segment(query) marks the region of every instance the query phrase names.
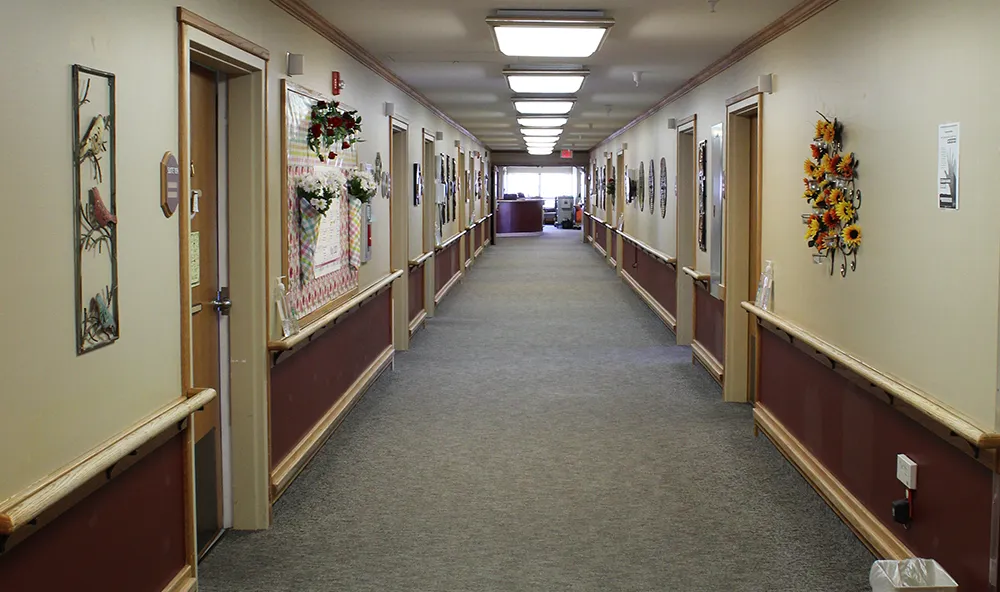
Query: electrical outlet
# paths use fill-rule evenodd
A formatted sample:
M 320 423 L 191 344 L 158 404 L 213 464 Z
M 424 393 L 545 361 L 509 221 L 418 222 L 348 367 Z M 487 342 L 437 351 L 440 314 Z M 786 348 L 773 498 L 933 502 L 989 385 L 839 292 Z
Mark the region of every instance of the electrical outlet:
M 904 484 L 908 489 L 915 490 L 917 487 L 917 464 L 907 456 L 900 453 L 897 457 L 897 466 L 896 475 L 898 480 Z

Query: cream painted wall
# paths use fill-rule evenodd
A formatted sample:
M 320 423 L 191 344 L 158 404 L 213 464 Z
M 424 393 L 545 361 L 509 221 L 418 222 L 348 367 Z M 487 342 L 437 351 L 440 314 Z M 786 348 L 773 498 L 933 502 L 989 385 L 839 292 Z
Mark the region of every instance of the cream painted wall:
M 178 152 L 177 29 L 175 1 L 80 0 L 71 3 L 41 0 L 30 3 L 10 3 L 0 24 L 0 77 L 9 81 L 0 120 L 6 139 L 18 138 L 0 149 L 0 178 L 4 179 L 9 211 L 16 219 L 0 237 L 0 263 L 7 280 L 0 307 L 0 330 L 8 336 L 0 366 L 5 384 L 0 399 L 6 426 L 0 433 L 0 475 L 0 501 L 42 478 L 180 396 L 178 218 L 165 219 L 159 209 L 159 161 L 165 151 Z M 117 74 L 118 210 L 121 339 L 117 344 L 77 358 L 74 343 L 72 200 L 70 66 L 75 62 Z M 306 54 L 306 73 L 294 82 L 320 90 L 329 90 L 330 71 L 339 70 L 347 85 L 340 98 L 362 111 L 366 142 L 360 145 L 361 160 L 371 162 L 378 150 L 387 161 L 389 137 L 383 102 L 395 102 L 397 113 L 410 123 L 411 160 L 418 157 L 421 127 L 445 132 L 439 151 L 452 150 L 456 139 L 477 150 L 475 143 L 266 0 L 192 0 L 183 6 L 269 49 L 274 58 L 269 71 L 269 264 L 274 276 L 281 260 L 280 87 L 285 51 Z M 374 259 L 361 270 L 362 287 L 389 272 L 389 200 L 377 198 Z
M 698 142 L 709 138 L 711 126 L 724 120 L 726 99 L 756 85 L 758 74 L 774 73 L 774 93 L 763 100 L 763 258 L 775 261 L 775 311 L 882 370 L 925 391 L 985 429 L 995 429 L 997 377 L 998 275 L 1000 256 L 995 230 L 1000 204 L 992 195 L 993 171 L 1000 150 L 989 131 L 1000 129 L 1000 113 L 988 102 L 1000 94 L 1000 80 L 996 76 L 1000 44 L 994 25 L 1000 21 L 1000 4 L 992 0 L 955 2 L 843 0 L 761 49 L 608 144 L 595 147 L 596 155 L 628 142 L 630 158 L 667 155 L 673 189 L 675 132 L 666 130 L 666 119 L 698 115 Z M 845 122 L 845 148 L 860 158 L 859 185 L 865 197 L 861 212 L 865 243 L 858 257 L 858 270 L 845 278 L 829 276 L 828 267 L 813 265 L 803 239 L 802 162 L 807 156 L 817 110 Z M 961 211 L 947 213 L 936 208 L 937 125 L 957 121 L 962 122 Z M 637 211 L 626 222 L 641 239 L 670 252 L 671 233 L 668 222 L 634 221 Z M 708 270 L 709 254 L 698 252 L 698 268 Z

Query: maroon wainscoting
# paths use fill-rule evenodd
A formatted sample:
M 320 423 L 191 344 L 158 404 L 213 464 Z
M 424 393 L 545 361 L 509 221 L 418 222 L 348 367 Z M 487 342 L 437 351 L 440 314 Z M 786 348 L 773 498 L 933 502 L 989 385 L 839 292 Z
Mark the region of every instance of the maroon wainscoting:
M 474 252 L 479 250 L 483 243 L 483 231 L 485 227 L 485 223 L 480 223 L 474 227 L 473 231 L 474 241 Z
M 596 243 L 600 246 L 607 252 L 607 227 L 602 223 L 598 221 L 595 221 L 595 232 L 594 234 Z
M 424 281 L 425 275 L 425 265 L 421 264 L 417 266 L 411 266 L 409 270 L 408 281 L 409 318 L 411 322 L 418 316 L 420 312 L 425 310 L 425 303 L 424 299 L 425 291 Z
M 936 559 L 958 581 L 961 590 L 987 591 L 989 575 L 992 471 L 885 403 L 766 329 L 762 329 L 758 404 L 770 411 L 835 477 L 917 555 Z M 905 453 L 919 465 L 919 481 L 914 501 L 914 521 L 908 531 L 892 521 L 890 514 L 891 502 L 904 497 L 904 487 L 895 478 L 896 454 Z
M 712 354 L 720 364 L 725 364 L 724 355 L 724 302 L 713 297 L 705 286 L 703 282 L 695 282 L 695 333 L 694 338 Z
M 459 246 L 459 241 L 455 241 L 445 248 L 437 251 L 435 257 L 435 294 L 439 293 L 442 289 L 461 269 Z
M 583 219 L 583 226 L 586 238 L 593 237 L 593 219 L 590 215 L 585 213 Z
M 610 257 L 617 262 L 617 257 L 618 251 L 617 247 L 618 239 L 617 241 L 618 234 L 615 229 L 611 229 L 609 233 L 610 245 Z
M 271 368 L 270 418 L 271 422 L 271 468 L 276 467 L 314 427 L 384 350 L 392 344 L 392 292 L 390 288 L 344 318 L 299 350 L 288 354 Z
M 677 276 L 675 268 L 653 257 L 626 239 L 623 256 L 623 269 L 666 310 L 676 317 L 677 300 L 676 285 Z
M 161 592 L 186 565 L 184 483 L 184 431 L 170 439 L 115 478 L 0 557 L 0 591 L 124 590 L 139 592 Z

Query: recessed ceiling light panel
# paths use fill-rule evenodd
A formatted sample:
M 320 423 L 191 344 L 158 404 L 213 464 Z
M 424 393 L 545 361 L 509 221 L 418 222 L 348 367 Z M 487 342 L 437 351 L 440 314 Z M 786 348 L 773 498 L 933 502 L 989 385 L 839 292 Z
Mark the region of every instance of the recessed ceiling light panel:
M 515 16 L 500 15 L 486 18 L 487 24 L 491 26 L 498 49 L 507 56 L 522 57 L 568 57 L 579 58 L 591 56 L 600 48 L 609 30 L 614 24 L 614 19 L 606 18 L 602 16 L 579 16 L 571 11 L 561 12 L 540 12 L 524 11 Z
M 553 100 L 549 101 L 541 100 L 514 100 L 514 106 L 518 113 L 529 115 L 564 115 L 570 112 L 574 105 L 574 101 L 570 100 Z
M 562 128 L 525 128 L 520 130 L 523 136 L 547 136 L 556 137 L 560 136 L 562 132 Z
M 551 127 L 562 127 L 566 125 L 569 119 L 562 117 L 519 117 L 516 122 L 523 127 L 542 127 L 546 128 Z
M 508 85 L 514 93 L 541 94 L 570 94 L 578 92 L 581 88 L 589 71 L 582 69 L 544 69 L 532 70 L 508 69 L 503 72 L 507 79 Z

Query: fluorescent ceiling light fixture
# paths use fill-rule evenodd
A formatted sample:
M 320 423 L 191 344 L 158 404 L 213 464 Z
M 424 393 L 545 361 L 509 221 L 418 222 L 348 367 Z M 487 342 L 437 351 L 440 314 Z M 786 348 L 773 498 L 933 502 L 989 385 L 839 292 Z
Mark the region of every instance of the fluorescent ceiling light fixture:
M 497 15 L 486 19 L 487 24 L 491 26 L 498 49 L 505 55 L 515 57 L 569 57 L 580 58 L 592 56 L 601 46 L 609 30 L 614 24 L 614 19 L 606 18 L 601 11 L 498 11 Z
M 554 147 L 556 143 L 526 143 L 526 145 L 529 149 L 532 148 L 541 149 L 546 148 L 550 149 Z
M 520 130 L 523 136 L 537 136 L 542 137 L 547 136 L 552 137 L 556 137 L 560 136 L 563 130 L 560 128 L 525 128 Z
M 566 125 L 568 121 L 568 118 L 558 117 L 519 117 L 516 122 L 523 127 L 562 127 Z
M 539 94 L 572 94 L 580 90 L 589 71 L 579 69 L 575 70 L 504 70 L 504 74 L 507 78 L 509 88 L 516 93 Z
M 530 115 L 564 115 L 570 112 L 574 105 L 574 100 L 557 100 L 553 101 L 537 100 L 514 100 L 514 106 L 518 113 Z
M 528 148 L 527 152 L 531 155 L 548 155 L 552 153 L 553 149 L 549 148 L 543 149 Z

